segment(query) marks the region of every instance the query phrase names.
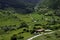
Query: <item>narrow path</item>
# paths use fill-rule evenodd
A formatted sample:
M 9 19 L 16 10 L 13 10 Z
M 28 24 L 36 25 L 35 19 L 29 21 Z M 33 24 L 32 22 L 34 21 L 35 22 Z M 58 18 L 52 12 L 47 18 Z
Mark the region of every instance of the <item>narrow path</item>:
M 53 32 L 45 33 L 34 36 L 26 40 L 31 40 L 39 36 L 50 34 L 55 32 L 54 30 Z

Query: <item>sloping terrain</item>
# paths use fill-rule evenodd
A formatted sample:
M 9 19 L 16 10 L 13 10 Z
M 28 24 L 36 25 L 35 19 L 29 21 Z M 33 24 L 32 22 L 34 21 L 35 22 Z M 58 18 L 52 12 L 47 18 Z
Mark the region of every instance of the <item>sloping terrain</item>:
M 14 7 L 12 8 L 16 9 L 16 11 L 24 13 L 29 13 L 35 10 L 33 10 L 34 6 L 36 6 L 36 4 L 41 0 L 0 0 L 0 9 L 3 9 L 9 7 Z
M 33 36 L 42 33 L 40 34 L 45 33 L 45 31 L 41 32 L 37 32 L 36 30 L 41 29 L 48 30 L 46 29 L 50 30 L 55 31 L 59 29 L 60 29 L 60 7 L 59 9 L 60 5 L 59 6 L 60 1 L 58 0 L 54 0 L 56 1 L 52 0 L 51 1 L 49 0 L 45 1 L 47 0 L 41 2 L 43 3 L 39 4 L 40 3 L 37 4 L 38 6 L 36 10 L 35 8 L 36 11 L 33 10 L 33 12 L 29 14 L 28 14 L 29 12 L 28 11 L 33 9 L 36 4 L 35 3 L 39 2 L 37 1 L 39 0 L 34 0 L 36 1 L 32 0 L 34 1 L 28 0 L 29 1 L 23 0 L 19 1 L 21 0 L 7 0 L 9 1 L 5 0 L 0 0 L 0 40 L 14 40 L 12 39 L 19 40 L 27 40 L 27 39 L 32 37 Z M 41 37 L 36 37 L 38 38 L 32 40 L 38 40 L 36 39 L 40 40 L 40 39 L 41 38 L 41 40 L 52 40 L 53 38 L 53 40 L 57 39 L 55 40 L 60 40 L 60 34 L 53 34 L 49 35 L 45 36 L 47 35 L 44 36 L 43 34 L 42 38 Z M 28 13 L 26 14 L 19 13 L 15 11 L 19 11 L 20 12 L 20 11 L 24 13 L 26 13 L 27 10 Z M 58 6 L 54 5 L 57 4 L 58 4 Z M 57 31 L 57 33 L 60 33 L 60 32 Z
M 51 34 L 43 35 L 38 37 L 32 40 L 60 40 L 60 31 L 57 31 Z
M 15 13 L 11 11 L 5 10 L 1 10 L 0 13 L 0 40 L 11 40 L 11 38 L 13 35 L 17 35 L 17 39 L 21 40 L 19 39 L 26 40 L 34 35 L 33 33 L 32 33 L 35 28 L 42 28 L 47 29 L 56 30 L 60 28 L 60 17 L 58 16 L 52 16 L 55 14 L 51 15 L 50 14 L 54 13 L 54 10 L 50 10 L 45 14 L 41 14 L 41 11 L 40 13 L 38 12 L 34 12 L 31 14 L 23 14 Z M 21 38 L 22 35 L 23 38 Z M 6 35 L 7 35 L 7 36 L 6 37 Z

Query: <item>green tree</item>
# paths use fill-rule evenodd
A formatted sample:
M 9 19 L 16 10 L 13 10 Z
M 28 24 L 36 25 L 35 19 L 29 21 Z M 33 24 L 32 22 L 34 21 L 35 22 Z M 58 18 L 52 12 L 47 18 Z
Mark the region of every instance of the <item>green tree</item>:
M 28 28 L 28 24 L 24 22 L 22 22 L 20 26 L 21 28 L 26 27 L 24 28 Z
M 17 35 L 15 33 L 11 38 L 11 40 L 17 40 Z

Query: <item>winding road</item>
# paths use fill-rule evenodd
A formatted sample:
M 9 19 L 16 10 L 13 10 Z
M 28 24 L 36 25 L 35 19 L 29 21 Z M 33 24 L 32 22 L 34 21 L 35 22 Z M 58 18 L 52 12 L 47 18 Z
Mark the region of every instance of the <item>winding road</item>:
M 26 40 L 31 40 L 39 36 L 50 34 L 55 32 L 56 31 L 52 31 L 52 32 L 40 34 L 32 37 Z

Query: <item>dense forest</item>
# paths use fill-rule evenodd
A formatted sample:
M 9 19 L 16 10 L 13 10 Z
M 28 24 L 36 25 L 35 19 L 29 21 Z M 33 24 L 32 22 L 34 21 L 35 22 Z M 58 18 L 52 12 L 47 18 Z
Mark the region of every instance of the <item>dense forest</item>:
M 31 13 L 34 9 L 34 8 L 36 5 L 40 0 L 0 0 L 0 9 L 5 9 L 3 8 L 11 7 L 15 9 L 16 11 L 26 13 Z

